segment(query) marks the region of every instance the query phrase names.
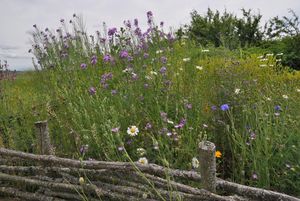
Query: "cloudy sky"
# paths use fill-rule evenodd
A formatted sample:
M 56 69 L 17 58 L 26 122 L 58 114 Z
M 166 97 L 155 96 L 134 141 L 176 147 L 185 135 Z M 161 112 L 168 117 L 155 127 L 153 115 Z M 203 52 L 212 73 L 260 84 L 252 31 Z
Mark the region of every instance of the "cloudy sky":
M 190 18 L 189 14 L 192 10 L 196 10 L 200 13 L 204 13 L 208 7 L 222 11 L 225 9 L 240 15 L 240 8 L 252 9 L 257 12 L 260 12 L 264 17 L 263 22 L 274 16 L 279 15 L 279 16 L 288 15 L 288 9 L 293 9 L 300 16 L 300 4 L 299 0 L 0 0 L 1 11 L 0 24 L 0 60 L 7 60 L 11 69 L 23 70 L 32 68 L 31 56 L 27 51 L 31 48 L 29 31 L 33 29 L 31 25 L 36 24 L 41 28 L 48 27 L 52 29 L 58 28 L 60 24 L 59 20 L 64 19 L 68 20 L 72 18 L 73 13 L 82 15 L 85 22 L 88 33 L 93 35 L 96 30 L 101 30 L 101 26 L 102 22 L 106 22 L 108 27 L 113 26 L 122 26 L 123 20 L 138 18 L 141 21 L 146 22 L 146 18 L 145 13 L 149 10 L 153 11 L 156 22 L 164 21 L 166 26 L 175 28 L 181 25 L 189 22 Z

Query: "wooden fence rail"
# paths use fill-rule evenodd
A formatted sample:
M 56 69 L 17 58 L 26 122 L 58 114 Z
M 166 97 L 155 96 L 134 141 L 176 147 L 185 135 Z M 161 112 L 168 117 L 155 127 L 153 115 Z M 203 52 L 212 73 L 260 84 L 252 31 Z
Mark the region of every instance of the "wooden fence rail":
M 166 168 L 155 164 L 150 164 L 144 165 L 139 163 L 121 162 L 93 161 L 83 161 L 65 158 L 61 158 L 50 154 L 54 154 L 54 148 L 51 146 L 47 122 L 36 122 L 37 132 L 37 139 L 39 139 L 38 150 L 44 155 L 38 155 L 0 148 L 0 196 L 4 195 L 18 198 L 22 200 L 56 201 L 67 200 L 143 200 L 147 201 L 162 200 L 188 200 L 192 201 L 199 200 L 241 201 L 246 200 L 287 201 L 300 201 L 298 198 L 275 192 L 257 188 L 250 187 L 226 181 L 216 177 L 215 145 L 210 142 L 206 141 L 199 143 L 199 153 L 200 165 L 199 172 Z M 198 185 L 199 189 L 186 184 L 192 181 Z

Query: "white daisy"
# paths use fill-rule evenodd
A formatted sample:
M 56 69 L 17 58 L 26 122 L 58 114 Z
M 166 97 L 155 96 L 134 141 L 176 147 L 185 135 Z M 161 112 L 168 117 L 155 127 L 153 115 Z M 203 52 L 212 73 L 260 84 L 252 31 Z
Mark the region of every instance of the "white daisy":
M 196 66 L 196 69 L 201 70 L 203 70 L 203 67 L 201 66 Z
M 192 167 L 194 168 L 198 168 L 199 166 L 199 162 L 197 158 L 195 157 L 193 157 L 192 160 Z
M 148 163 L 148 161 L 146 157 L 141 157 L 138 161 L 139 163 L 143 165 L 147 165 Z
M 288 99 L 288 96 L 286 95 L 282 95 L 282 96 L 284 99 Z
M 190 58 L 183 58 L 183 61 L 186 62 L 187 62 L 191 60 Z
M 241 90 L 242 89 L 236 88 L 234 92 L 235 94 L 239 94 Z
M 128 127 L 127 132 L 130 136 L 134 136 L 138 135 L 139 131 L 139 129 L 135 126 L 130 126 L 132 127 Z

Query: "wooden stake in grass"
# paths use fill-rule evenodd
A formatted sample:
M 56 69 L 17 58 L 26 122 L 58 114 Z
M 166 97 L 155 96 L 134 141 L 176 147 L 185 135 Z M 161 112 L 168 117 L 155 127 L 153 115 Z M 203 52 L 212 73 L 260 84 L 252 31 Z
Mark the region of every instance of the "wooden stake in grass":
M 216 164 L 215 151 L 215 147 L 214 143 L 207 141 L 203 141 L 199 143 L 199 150 L 200 168 L 199 168 L 202 181 L 203 188 L 211 192 L 216 192 Z
M 49 134 L 49 130 L 47 121 L 37 121 L 39 122 L 35 122 L 35 126 L 37 130 L 37 146 L 38 152 L 39 154 L 48 155 L 54 155 L 54 149 L 52 145 L 51 146 L 51 142 Z

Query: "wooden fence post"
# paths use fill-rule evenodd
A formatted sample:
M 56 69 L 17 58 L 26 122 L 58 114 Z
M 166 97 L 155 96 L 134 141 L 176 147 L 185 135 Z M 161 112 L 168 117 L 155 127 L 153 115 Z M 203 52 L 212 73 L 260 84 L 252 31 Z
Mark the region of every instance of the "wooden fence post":
M 204 189 L 209 191 L 212 192 L 216 192 L 216 164 L 215 151 L 215 147 L 214 143 L 207 141 L 203 141 L 199 143 L 199 159 L 200 167 L 199 169 L 201 177 L 202 185 Z
M 38 153 L 41 154 L 50 155 L 54 155 L 54 148 L 51 144 L 51 142 L 50 138 L 48 125 L 47 121 L 37 121 L 39 122 L 35 122 L 35 126 L 37 130 L 37 145 Z

